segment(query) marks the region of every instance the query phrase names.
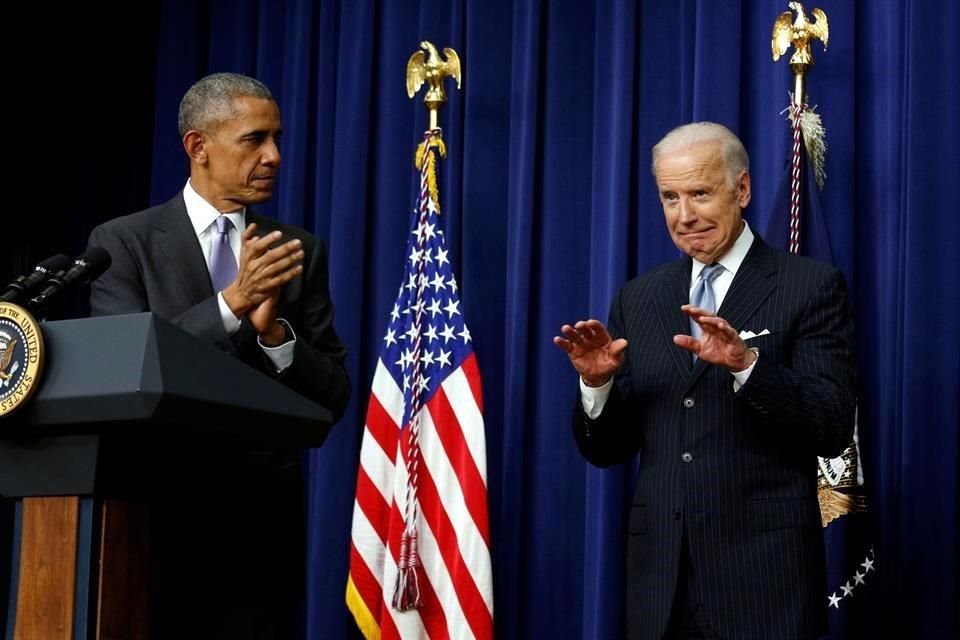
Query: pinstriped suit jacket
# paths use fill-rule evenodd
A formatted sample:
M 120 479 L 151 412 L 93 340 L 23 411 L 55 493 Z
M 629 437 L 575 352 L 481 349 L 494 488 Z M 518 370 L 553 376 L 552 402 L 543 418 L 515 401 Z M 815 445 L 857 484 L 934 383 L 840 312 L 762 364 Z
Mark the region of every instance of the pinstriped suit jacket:
M 590 421 L 577 399 L 573 432 L 581 453 L 599 467 L 624 462 L 639 453 L 639 474 L 629 516 L 626 611 L 629 639 L 660 639 L 666 628 L 677 582 L 682 536 L 685 530 L 691 555 L 690 578 L 709 624 L 723 638 L 791 639 L 817 637 L 826 627 L 824 546 L 816 491 L 817 455 L 838 456 L 852 436 L 855 410 L 855 360 L 852 325 L 842 273 L 825 264 L 771 249 L 757 235 L 718 312 L 736 329 L 770 333 L 747 341 L 761 354 L 747 383 L 735 394 L 732 375 L 725 369 L 692 358 L 672 342 L 672 335 L 689 333 L 688 317 L 679 308 L 688 301 L 691 267 L 690 257 L 664 265 L 626 283 L 612 304 L 608 328 L 613 336 L 628 339 L 626 357 L 601 416 Z

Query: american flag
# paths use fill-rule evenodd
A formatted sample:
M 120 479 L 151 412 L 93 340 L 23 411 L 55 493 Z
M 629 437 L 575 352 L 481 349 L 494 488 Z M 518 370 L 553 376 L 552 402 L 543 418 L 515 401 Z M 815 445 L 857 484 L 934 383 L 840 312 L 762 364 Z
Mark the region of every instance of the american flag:
M 439 218 L 436 163 L 443 145 L 439 130 L 428 131 L 417 155 L 420 178 L 418 202 L 413 214 L 400 289 L 391 312 L 373 380 L 362 443 L 353 518 L 347 604 L 365 638 L 465 638 L 491 639 L 493 635 L 493 599 L 486 483 L 486 455 L 480 374 L 469 331 L 462 315 L 458 290 Z

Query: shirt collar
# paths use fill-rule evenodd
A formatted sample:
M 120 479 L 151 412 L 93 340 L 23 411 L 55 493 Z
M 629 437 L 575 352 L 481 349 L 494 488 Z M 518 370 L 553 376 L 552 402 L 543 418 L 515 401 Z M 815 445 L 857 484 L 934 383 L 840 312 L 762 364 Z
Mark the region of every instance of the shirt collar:
M 188 216 L 195 232 L 198 237 L 210 228 L 215 222 L 220 212 L 195 191 L 189 179 L 183 190 L 183 197 Z M 237 211 L 223 214 L 232 222 L 235 228 L 241 230 L 245 229 L 245 218 L 246 208 Z
M 733 246 L 722 256 L 716 262 L 721 264 L 727 272 L 728 270 L 734 277 L 746 256 L 754 240 L 754 235 L 746 220 L 743 220 L 744 225 L 741 233 L 738 237 Z M 692 261 L 691 278 L 691 283 L 695 282 L 706 265 L 694 258 Z

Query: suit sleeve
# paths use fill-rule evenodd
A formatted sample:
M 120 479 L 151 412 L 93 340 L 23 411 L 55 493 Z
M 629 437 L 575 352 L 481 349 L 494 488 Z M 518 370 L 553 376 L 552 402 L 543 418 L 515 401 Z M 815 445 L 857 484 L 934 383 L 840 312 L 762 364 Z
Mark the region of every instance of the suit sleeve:
M 92 281 L 90 298 L 91 314 L 97 316 L 145 312 L 149 309 L 141 271 L 130 249 L 113 229 L 103 224 L 95 228 L 89 238 L 88 246 L 104 248 L 111 257 L 110 267 L 96 279 Z
M 825 274 L 800 319 L 790 368 L 763 355 L 762 351 L 755 367 L 746 383 L 737 393 L 737 400 L 745 404 L 762 422 L 762 428 L 781 430 L 787 441 L 825 457 L 839 456 L 852 438 L 856 406 L 856 368 L 853 324 L 847 301 L 847 292 L 842 274 L 833 268 Z
M 279 379 L 289 387 L 310 398 L 329 409 L 336 421 L 343 415 L 350 395 L 351 388 L 344 364 L 347 350 L 335 332 L 333 324 L 334 310 L 329 292 L 327 256 L 323 243 L 318 239 L 311 260 L 305 271 L 299 319 L 291 322 L 297 337 L 292 365 L 280 374 Z
M 636 402 L 630 393 L 629 344 L 624 360 L 616 374 L 613 386 L 600 415 L 595 419 L 590 419 L 584 411 L 578 389 L 573 415 L 573 432 L 579 451 L 592 464 L 601 468 L 625 462 L 633 458 L 640 448 L 640 432 L 642 403 Z M 607 327 L 613 339 L 624 337 L 621 291 L 612 304 Z
M 90 303 L 92 316 L 114 315 L 152 311 L 144 283 L 145 279 L 144 269 L 162 270 L 162 265 L 145 265 L 144 260 L 140 258 L 135 244 L 128 241 L 118 225 L 108 223 L 95 228 L 89 238 L 89 246 L 106 249 L 111 257 L 111 267 L 91 284 Z M 187 332 L 230 353 L 236 353 L 235 346 L 224 327 L 215 295 L 167 320 Z

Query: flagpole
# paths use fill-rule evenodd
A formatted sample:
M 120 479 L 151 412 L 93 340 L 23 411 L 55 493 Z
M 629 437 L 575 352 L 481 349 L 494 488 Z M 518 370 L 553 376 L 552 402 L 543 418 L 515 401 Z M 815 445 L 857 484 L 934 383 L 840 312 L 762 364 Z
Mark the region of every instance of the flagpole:
M 425 260 L 417 260 L 418 272 L 414 278 L 416 302 L 412 307 L 416 314 L 413 324 L 411 360 L 413 365 L 410 382 L 412 389 L 410 407 L 404 412 L 410 415 L 410 426 L 408 430 L 407 481 L 402 508 L 403 524 L 392 603 L 394 609 L 401 611 L 419 608 L 423 603 L 417 570 L 420 565 L 418 537 L 418 473 L 421 460 L 420 435 L 423 403 L 422 392 L 427 385 L 423 374 L 425 360 L 421 338 L 423 325 L 424 301 L 427 285 L 423 271 Z M 439 108 L 448 101 L 443 85 L 444 78 L 453 77 L 460 88 L 460 62 L 457 53 L 451 48 L 444 48 L 445 60 L 430 41 L 422 41 L 419 50 L 412 54 L 406 66 L 406 84 L 409 98 L 413 98 L 425 83 L 429 85 L 424 99 L 429 111 L 429 128 L 424 135 L 424 140 L 418 147 L 414 163 L 421 172 L 420 189 L 420 229 L 425 228 L 431 207 L 439 214 L 439 196 L 436 175 L 436 152 L 444 158 L 446 153 L 439 124 Z M 425 253 L 426 233 L 420 233 L 415 251 L 420 255 Z
M 816 20 L 810 21 L 799 2 L 789 2 L 788 6 L 797 12 L 796 19 L 790 11 L 782 13 L 774 23 L 771 40 L 773 60 L 777 61 L 792 45 L 795 50 L 790 59 L 790 67 L 794 75 L 794 86 L 789 113 L 792 129 L 791 204 L 789 247 L 791 253 L 799 253 L 800 231 L 801 151 L 803 147 L 818 149 L 811 158 L 818 184 L 822 186 L 823 166 L 822 150 L 823 146 L 822 131 L 818 116 L 807 106 L 804 83 L 805 76 L 813 64 L 811 41 L 817 39 L 821 40 L 826 50 L 829 35 L 827 17 L 821 9 L 815 8 L 812 12 Z

